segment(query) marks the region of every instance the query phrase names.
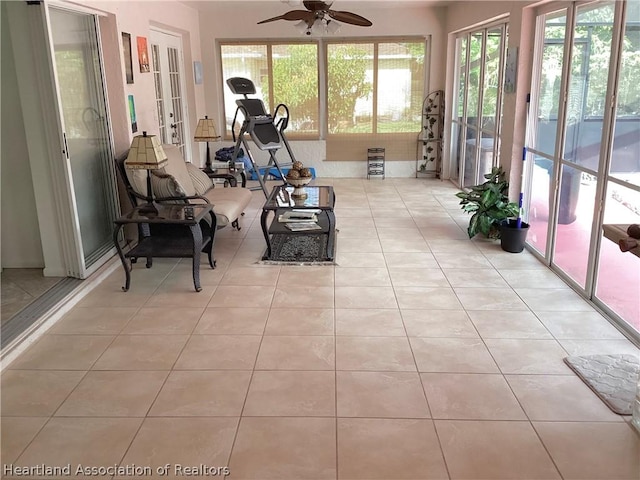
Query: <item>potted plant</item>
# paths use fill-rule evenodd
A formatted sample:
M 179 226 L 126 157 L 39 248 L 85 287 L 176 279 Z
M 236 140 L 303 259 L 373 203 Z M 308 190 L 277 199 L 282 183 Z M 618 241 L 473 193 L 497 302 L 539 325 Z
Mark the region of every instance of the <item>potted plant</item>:
M 501 167 L 493 167 L 491 172 L 484 175 L 486 182 L 472 187 L 468 192 L 460 192 L 455 195 L 461 199 L 460 205 L 465 212 L 473 214 L 469 222 L 467 231 L 469 238 L 473 238 L 476 234 L 481 234 L 490 239 L 501 239 L 501 245 L 504 250 L 516 253 L 522 251 L 529 225 L 521 221 L 519 215 L 520 209 L 517 203 L 509 201 L 508 194 L 508 183 L 505 178 L 505 174 Z

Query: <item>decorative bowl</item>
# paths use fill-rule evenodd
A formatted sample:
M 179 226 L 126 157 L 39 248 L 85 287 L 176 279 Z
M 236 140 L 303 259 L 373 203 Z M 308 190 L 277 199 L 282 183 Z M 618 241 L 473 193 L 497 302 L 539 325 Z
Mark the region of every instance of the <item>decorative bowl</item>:
M 295 198 L 306 198 L 307 194 L 304 188 L 312 179 L 312 177 L 304 177 L 296 179 L 289 178 L 285 176 L 285 181 L 290 185 L 294 187 L 294 189 L 291 196 Z

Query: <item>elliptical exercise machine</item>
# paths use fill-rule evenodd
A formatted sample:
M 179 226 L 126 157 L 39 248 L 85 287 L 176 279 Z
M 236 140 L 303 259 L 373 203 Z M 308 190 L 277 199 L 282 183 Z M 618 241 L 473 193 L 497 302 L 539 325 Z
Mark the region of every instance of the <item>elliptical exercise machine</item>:
M 237 107 L 231 127 L 232 136 L 235 143 L 233 155 L 233 162 L 237 161 L 242 145 L 251 163 L 260 185 L 250 189 L 255 190 L 261 189 L 268 199 L 269 193 L 265 184 L 274 167 L 283 181 L 285 177 L 281 167 L 291 166 L 295 160 L 294 155 L 284 133 L 288 125 L 289 119 L 289 111 L 286 105 L 278 104 L 273 115 L 267 113 L 262 100 L 247 97 L 256 93 L 255 85 L 251 80 L 239 77 L 235 77 L 225 80 L 233 94 L 243 95 L 243 98 L 236 100 Z M 249 134 L 254 143 L 262 151 L 269 151 L 269 160 L 267 165 L 258 166 L 247 143 L 246 134 Z M 281 149 L 284 144 L 291 161 L 284 164 L 279 164 L 275 153 Z M 244 118 L 240 131 L 236 138 L 235 127 L 240 111 Z M 275 122 L 279 110 L 282 110 L 280 118 Z

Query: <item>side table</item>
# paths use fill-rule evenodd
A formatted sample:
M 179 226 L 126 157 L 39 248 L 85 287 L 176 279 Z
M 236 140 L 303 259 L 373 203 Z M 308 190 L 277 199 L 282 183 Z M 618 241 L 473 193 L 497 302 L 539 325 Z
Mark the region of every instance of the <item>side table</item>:
M 201 204 L 159 205 L 155 204 L 138 206 L 130 212 L 114 221 L 116 226 L 113 233 L 113 240 L 125 271 L 126 279 L 123 291 L 129 291 L 131 276 L 131 263 L 140 257 L 147 257 L 147 268 L 152 267 L 152 257 L 167 258 L 192 258 L 192 267 L 194 286 L 197 293 L 202 290 L 199 277 L 200 255 L 203 250 L 207 254 L 210 267 L 215 269 L 215 261 L 212 257 L 217 221 L 211 204 Z M 120 230 L 127 224 L 138 224 L 139 237 L 137 245 L 125 253 L 118 240 Z

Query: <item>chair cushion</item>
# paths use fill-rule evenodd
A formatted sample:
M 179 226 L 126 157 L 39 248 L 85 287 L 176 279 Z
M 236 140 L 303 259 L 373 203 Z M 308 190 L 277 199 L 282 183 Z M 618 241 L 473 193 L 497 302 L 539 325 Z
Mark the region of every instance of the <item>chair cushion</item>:
M 251 201 L 252 195 L 250 189 L 234 187 L 236 188 L 213 188 L 207 191 L 204 196 L 213 204 L 213 208 L 218 222 L 217 227 L 220 228 L 229 224 L 240 217 Z
M 197 195 L 197 193 L 190 175 L 189 174 L 186 163 L 183 158 L 181 151 L 176 145 L 164 144 L 162 146 L 168 158 L 168 163 L 159 171 L 173 176 L 177 183 L 187 196 L 192 196 Z
M 186 166 L 194 187 L 198 195 L 204 195 L 207 191 L 213 187 L 213 183 L 211 178 L 209 178 L 207 174 L 191 163 L 187 163 Z

